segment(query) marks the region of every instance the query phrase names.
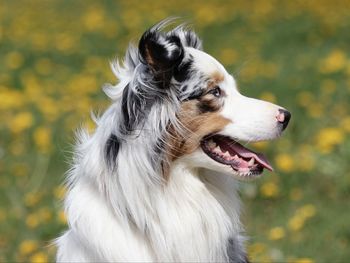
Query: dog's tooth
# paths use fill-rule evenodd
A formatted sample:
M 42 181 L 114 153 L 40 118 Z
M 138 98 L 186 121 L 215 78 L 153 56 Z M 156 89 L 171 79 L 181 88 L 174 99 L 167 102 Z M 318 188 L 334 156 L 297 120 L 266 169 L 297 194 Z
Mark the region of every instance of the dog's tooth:
M 230 158 L 230 155 L 228 151 L 226 151 L 223 155 L 226 159 Z
M 213 152 L 217 153 L 221 153 L 221 149 L 220 146 L 216 146 L 213 150 Z
M 248 165 L 251 166 L 254 164 L 255 160 L 253 157 L 249 160 Z

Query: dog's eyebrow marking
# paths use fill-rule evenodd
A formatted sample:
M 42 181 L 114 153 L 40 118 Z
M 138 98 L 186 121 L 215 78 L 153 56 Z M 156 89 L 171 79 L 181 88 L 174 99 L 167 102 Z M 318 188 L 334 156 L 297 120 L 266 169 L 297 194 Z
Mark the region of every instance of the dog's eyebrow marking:
M 111 167 L 113 167 L 116 162 L 116 160 L 119 150 L 120 144 L 119 140 L 116 135 L 112 134 L 111 134 L 106 143 L 105 150 L 105 155 L 107 164 Z
M 224 74 L 222 72 L 218 71 L 214 71 L 211 75 L 211 78 L 214 82 L 219 83 L 223 81 L 224 79 Z

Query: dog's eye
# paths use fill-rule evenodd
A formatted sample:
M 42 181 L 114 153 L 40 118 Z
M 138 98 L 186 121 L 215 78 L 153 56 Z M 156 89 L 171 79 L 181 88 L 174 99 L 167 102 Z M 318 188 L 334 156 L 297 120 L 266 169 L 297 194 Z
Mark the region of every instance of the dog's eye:
M 216 87 L 212 89 L 207 93 L 210 94 L 211 94 L 218 98 L 221 96 L 221 91 L 220 87 L 216 86 Z

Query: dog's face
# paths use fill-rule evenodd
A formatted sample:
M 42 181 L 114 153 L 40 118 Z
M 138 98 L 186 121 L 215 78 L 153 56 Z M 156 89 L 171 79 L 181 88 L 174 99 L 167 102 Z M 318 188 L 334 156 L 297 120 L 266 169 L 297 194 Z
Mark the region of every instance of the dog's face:
M 168 129 L 167 148 L 168 158 L 171 162 L 179 160 L 185 161 L 194 168 L 201 167 L 229 174 L 239 179 L 254 178 L 261 174 L 264 168 L 272 170 L 271 166 L 265 157 L 246 148 L 238 142 L 252 142 L 273 139 L 279 136 L 286 127 L 290 118 L 290 113 L 281 107 L 267 102 L 242 96 L 238 90 L 234 79 L 217 60 L 201 50 L 199 40 L 192 32 L 182 31 L 174 31 L 167 34 L 160 33 L 154 29 L 145 33 L 140 42 L 139 49 L 144 63 L 148 65 L 157 83 L 164 89 L 176 89 L 180 103 L 176 115 L 183 128 L 179 131 L 170 125 Z

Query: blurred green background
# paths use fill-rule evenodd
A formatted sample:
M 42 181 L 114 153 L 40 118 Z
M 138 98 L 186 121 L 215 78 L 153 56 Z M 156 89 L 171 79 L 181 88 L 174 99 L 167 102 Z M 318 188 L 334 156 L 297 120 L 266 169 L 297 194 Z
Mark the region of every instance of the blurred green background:
M 175 15 L 190 23 L 203 40 L 205 50 L 222 62 L 237 79 L 242 93 L 274 102 L 292 111 L 292 121 L 283 137 L 273 142 L 256 144 L 256 148 L 267 153 L 275 168 L 275 173 L 266 173 L 261 180 L 243 184 L 241 193 L 245 206 L 242 217 L 249 236 L 248 251 L 253 262 L 345 262 L 350 260 L 350 137 L 350 32 L 350 1 L 277 1 L 204 1 L 140 1 L 44 0 L 18 1 L 2 0 L 0 6 L 0 220 L 0 261 L 51 261 L 56 250 L 49 243 L 65 229 L 65 217 L 61 207 L 61 200 L 65 190 L 61 185 L 72 155 L 73 131 L 81 125 L 94 129 L 89 110 L 103 111 L 110 103 L 101 90 L 103 83 L 117 81 L 111 73 L 109 63 L 113 58 L 122 56 L 130 40 L 136 42 L 146 28 L 164 18 Z

